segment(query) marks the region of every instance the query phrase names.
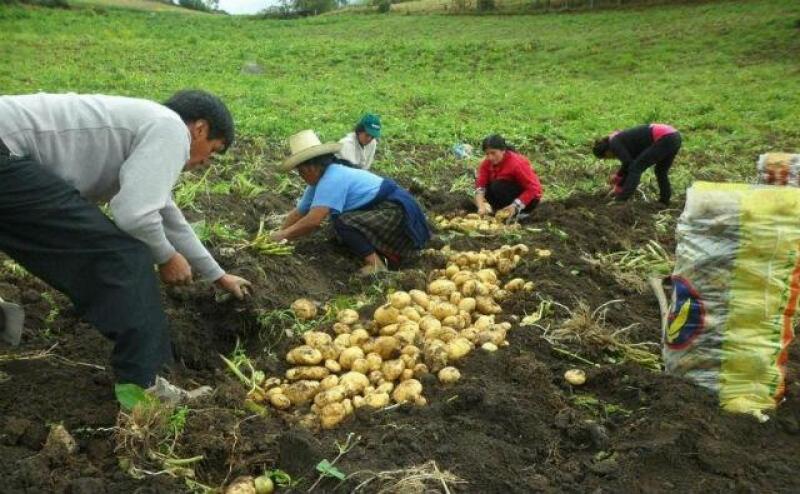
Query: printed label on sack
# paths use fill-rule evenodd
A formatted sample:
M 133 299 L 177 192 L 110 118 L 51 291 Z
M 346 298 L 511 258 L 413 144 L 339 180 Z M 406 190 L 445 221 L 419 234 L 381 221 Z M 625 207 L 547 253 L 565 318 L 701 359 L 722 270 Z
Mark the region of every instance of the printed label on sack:
M 670 349 L 679 350 L 686 348 L 701 332 L 704 328 L 705 314 L 704 305 L 698 293 L 688 280 L 679 276 L 672 276 L 673 291 L 672 310 L 669 316 L 666 343 Z

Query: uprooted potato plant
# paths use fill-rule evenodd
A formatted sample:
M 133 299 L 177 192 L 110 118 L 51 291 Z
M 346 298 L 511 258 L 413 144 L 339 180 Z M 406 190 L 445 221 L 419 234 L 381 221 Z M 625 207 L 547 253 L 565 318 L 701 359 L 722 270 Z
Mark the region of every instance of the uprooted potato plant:
M 203 459 L 203 456 L 182 458 L 177 455 L 176 450 L 190 410 L 186 407 L 164 404 L 154 400 L 145 400 L 128 412 L 121 411 L 118 417 L 117 424 L 114 428 L 120 467 L 136 479 L 149 475 L 167 475 L 184 478 L 187 484 L 196 484 L 194 465 Z
M 564 347 L 568 345 L 577 345 L 584 349 L 604 354 L 604 358 L 612 362 L 623 361 L 630 361 L 654 370 L 660 370 L 661 366 L 660 357 L 650 350 L 658 347 L 658 344 L 647 342 L 633 343 L 626 335 L 636 324 L 621 328 L 616 328 L 607 323 L 607 313 L 610 307 L 623 301 L 612 300 L 593 309 L 583 301 L 579 302 L 576 308 L 570 309 L 560 304 L 555 304 L 568 313 L 568 318 L 552 329 L 546 329 L 543 336 L 553 347 L 557 351 L 564 351 Z
M 533 282 L 516 278 L 503 283 L 501 277 L 508 274 L 530 250 L 525 244 L 490 250 L 461 252 L 445 247 L 439 252 L 446 258 L 446 267 L 429 272 L 427 290 L 394 291 L 387 296 L 384 304 L 377 307 L 369 320 L 364 321 L 354 309 L 342 309 L 329 331 L 308 331 L 302 335 L 304 344 L 291 349 L 285 356 L 290 367 L 283 376 L 267 376 L 252 368 L 249 377 L 228 360 L 229 366 L 249 388 L 248 399 L 255 404 L 268 404 L 275 409 L 294 414 L 300 422 L 309 427 L 334 428 L 361 407 L 382 408 L 396 404 L 409 404 L 423 406 L 427 403 L 421 378 L 432 372 L 446 386 L 460 379 L 459 363 L 476 347 L 491 352 L 508 345 L 507 336 L 512 324 L 494 320 L 503 311 L 499 303 L 521 291 L 533 291 Z M 313 318 L 316 313 L 313 301 L 297 300 L 292 307 L 298 318 Z M 538 256 L 545 256 L 547 251 L 538 251 Z

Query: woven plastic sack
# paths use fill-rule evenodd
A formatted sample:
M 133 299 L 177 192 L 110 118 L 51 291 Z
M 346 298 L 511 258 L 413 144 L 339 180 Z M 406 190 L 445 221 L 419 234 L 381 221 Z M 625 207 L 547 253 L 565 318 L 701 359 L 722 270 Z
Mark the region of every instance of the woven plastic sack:
M 800 187 L 800 154 L 780 153 L 766 153 L 760 155 L 757 162 L 758 182 L 762 184 Z
M 729 411 L 756 413 L 775 407 L 784 394 L 784 373 L 788 355 L 787 347 L 794 337 L 793 327 L 800 293 L 800 188 L 697 182 L 687 192 L 686 206 L 678 222 L 676 264 L 672 278 L 672 297 L 664 330 L 663 356 L 667 372 L 684 376 L 716 393 L 722 406 Z

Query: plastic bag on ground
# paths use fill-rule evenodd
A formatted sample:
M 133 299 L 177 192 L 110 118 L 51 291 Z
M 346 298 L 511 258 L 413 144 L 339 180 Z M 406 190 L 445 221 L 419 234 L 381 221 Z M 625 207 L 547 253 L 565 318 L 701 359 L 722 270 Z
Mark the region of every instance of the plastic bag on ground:
M 794 336 L 793 328 L 800 290 L 800 190 L 795 188 L 697 182 L 687 192 L 686 206 L 678 224 L 676 262 L 672 278 L 672 299 L 664 333 L 663 356 L 667 372 L 686 377 L 716 393 L 722 406 L 729 411 L 759 414 L 763 410 L 774 408 L 784 394 L 784 373 L 788 356 L 788 346 Z

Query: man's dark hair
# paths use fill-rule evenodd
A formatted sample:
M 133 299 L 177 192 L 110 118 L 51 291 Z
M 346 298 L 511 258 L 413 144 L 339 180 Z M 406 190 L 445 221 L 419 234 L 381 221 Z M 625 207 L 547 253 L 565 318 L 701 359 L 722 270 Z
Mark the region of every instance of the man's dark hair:
M 354 131 L 357 134 L 361 132 L 366 132 L 366 129 L 364 125 L 360 123 L 359 123 L 355 126 Z
M 512 146 L 507 143 L 504 137 L 498 134 L 493 134 L 484 138 L 482 142 L 482 149 L 485 153 L 489 149 L 495 149 L 504 151 L 507 150 L 516 151 L 516 149 Z
M 163 104 L 177 113 L 186 124 L 202 119 L 207 121 L 209 125 L 209 139 L 223 139 L 225 144 L 224 153 L 233 143 L 235 134 L 233 119 L 227 107 L 216 95 L 200 90 L 183 90 L 176 93 Z
M 593 145 L 592 151 L 596 158 L 603 158 L 610 149 L 610 137 L 606 136 L 595 141 Z

